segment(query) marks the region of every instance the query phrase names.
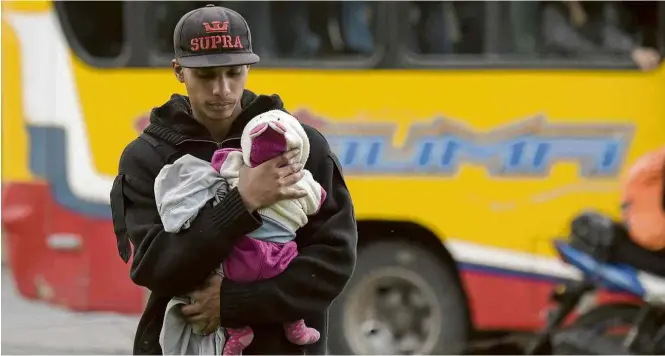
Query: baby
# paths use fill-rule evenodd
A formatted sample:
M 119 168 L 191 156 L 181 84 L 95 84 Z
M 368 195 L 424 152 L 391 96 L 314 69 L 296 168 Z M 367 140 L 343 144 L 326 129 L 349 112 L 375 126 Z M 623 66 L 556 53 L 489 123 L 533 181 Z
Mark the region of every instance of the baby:
M 155 196 L 158 209 L 165 231 L 174 232 L 188 228 L 200 209 L 211 200 L 213 204 L 219 203 L 227 191 L 237 186 L 240 168 L 244 165 L 253 167 L 296 147 L 300 152 L 296 160 L 304 166 L 309 156 L 309 140 L 303 128 L 296 118 L 277 109 L 256 116 L 246 125 L 241 138 L 241 149 L 220 149 L 214 153 L 211 168 L 209 163 L 189 155 L 185 155 L 171 164 L 164 166 L 155 180 Z M 296 183 L 296 187 L 307 192 L 307 196 L 298 199 L 284 200 L 258 210 L 263 222 L 261 227 L 239 240 L 231 254 L 223 263 L 218 273 L 235 282 L 243 283 L 272 278 L 283 272 L 298 253 L 295 240 L 297 230 L 308 222 L 308 216 L 316 214 L 326 197 L 326 192 L 313 178 L 310 172 L 302 169 L 303 177 Z M 196 331 L 196 326 L 188 325 L 178 312 L 178 305 L 187 303 L 186 298 L 175 298 L 168 304 L 160 339 L 160 343 L 165 354 L 200 353 L 216 353 L 223 343 L 222 355 L 239 355 L 252 342 L 254 335 L 251 327 L 227 328 L 226 342 L 222 341 L 225 335 L 219 329 L 214 335 L 202 336 Z M 321 336 L 318 331 L 305 325 L 303 319 L 284 324 L 285 335 L 290 342 L 299 345 L 305 345 L 317 342 Z
M 327 193 L 313 178 L 309 171 L 303 170 L 303 177 L 296 183 L 297 187 L 309 193 L 305 198 L 280 201 L 271 206 L 257 210 L 263 221 L 263 225 L 239 241 L 231 254 L 223 263 L 223 272 L 226 278 L 241 283 L 271 278 L 283 272 L 298 253 L 295 242 L 296 230 L 306 224 L 308 220 L 307 216 L 315 214 L 325 199 Z M 257 116 L 250 121 L 246 126 L 241 139 L 241 149 L 223 149 L 216 151 L 212 159 L 212 166 L 228 183 L 230 189 L 237 185 L 239 169 L 244 165 L 254 167 L 289 150 L 298 148 L 300 152 L 297 161 L 304 165 L 309 155 L 309 141 L 303 128 L 296 118 L 280 110 L 273 110 Z M 317 342 L 320 336 L 317 330 L 306 326 L 303 319 L 283 325 L 287 339 L 294 344 L 305 345 Z M 225 355 L 239 355 L 253 340 L 253 332 L 249 326 L 237 329 L 227 329 L 228 339 L 223 351 Z

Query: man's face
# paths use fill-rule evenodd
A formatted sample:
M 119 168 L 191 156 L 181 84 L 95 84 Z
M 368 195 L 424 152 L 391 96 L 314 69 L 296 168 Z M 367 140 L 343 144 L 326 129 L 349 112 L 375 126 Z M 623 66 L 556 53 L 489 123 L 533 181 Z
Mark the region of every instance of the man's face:
M 193 109 L 200 115 L 204 115 L 207 120 L 224 120 L 232 117 L 235 109 L 240 107 L 240 100 L 245 87 L 249 66 L 245 65 L 230 67 L 198 68 L 184 68 L 178 69 L 179 65 L 174 62 L 174 68 L 178 79 L 185 84 L 188 95 Z

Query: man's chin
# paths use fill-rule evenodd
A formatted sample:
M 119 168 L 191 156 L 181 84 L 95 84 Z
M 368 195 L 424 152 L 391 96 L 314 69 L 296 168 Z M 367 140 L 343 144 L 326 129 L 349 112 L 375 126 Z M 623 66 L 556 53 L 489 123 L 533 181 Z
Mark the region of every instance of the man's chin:
M 233 110 L 230 110 L 226 111 L 213 111 L 208 113 L 208 118 L 213 121 L 221 121 L 229 119 L 232 115 L 233 114 Z

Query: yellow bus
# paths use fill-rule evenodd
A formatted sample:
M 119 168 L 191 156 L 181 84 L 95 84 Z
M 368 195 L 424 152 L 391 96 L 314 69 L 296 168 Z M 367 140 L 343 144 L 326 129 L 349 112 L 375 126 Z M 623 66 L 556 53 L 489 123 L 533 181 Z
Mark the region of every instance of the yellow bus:
M 330 309 L 331 354 L 457 353 L 474 330 L 513 329 L 530 330 L 542 324 L 549 291 L 554 283 L 579 276 L 555 257 L 550 239 L 564 235 L 571 217 L 587 208 L 619 215 L 618 179 L 631 161 L 665 142 L 665 66 L 640 72 L 627 55 L 552 56 L 513 50 L 514 2 L 445 2 L 435 11 L 410 2 L 245 2 L 221 2 L 242 12 L 250 22 L 262 62 L 253 68 L 247 86 L 257 93 L 279 93 L 290 111 L 325 134 L 343 165 L 356 210 L 360 238 L 357 268 L 347 288 Z M 142 311 L 143 291 L 128 279 L 128 267 L 118 258 L 110 218 L 108 195 L 122 149 L 140 133 L 150 109 L 166 101 L 173 92 L 185 93 L 171 73 L 172 30 L 179 16 L 204 2 L 2 2 L 2 143 L 3 223 L 10 267 L 22 295 L 85 310 Z M 665 50 L 665 3 L 650 2 L 645 13 L 658 18 L 648 25 L 658 50 Z M 428 52 L 436 41 L 447 49 Z M 539 33 L 525 33 L 538 40 Z

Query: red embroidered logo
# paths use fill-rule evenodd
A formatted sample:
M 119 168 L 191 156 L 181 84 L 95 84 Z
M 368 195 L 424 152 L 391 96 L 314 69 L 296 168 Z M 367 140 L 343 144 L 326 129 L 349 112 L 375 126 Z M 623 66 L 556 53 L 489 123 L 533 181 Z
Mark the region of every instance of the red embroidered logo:
M 190 43 L 191 47 L 190 46 L 191 51 L 196 52 L 200 50 L 218 49 L 221 48 L 225 49 L 232 48 L 244 48 L 241 40 L 239 35 L 234 37 L 228 35 L 212 35 L 208 36 L 198 37 L 191 39 Z
M 213 21 L 210 23 L 203 23 L 204 28 L 206 33 L 223 33 L 228 32 L 228 21 L 221 22 L 219 21 Z

